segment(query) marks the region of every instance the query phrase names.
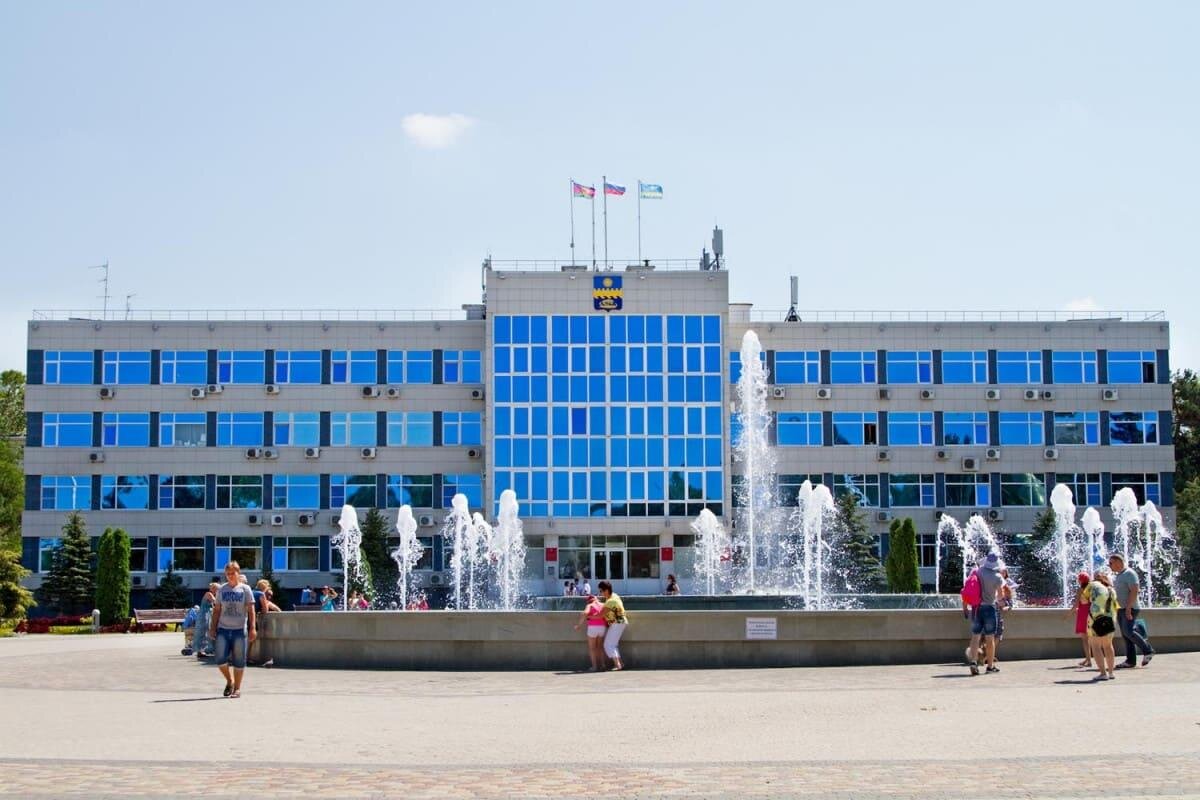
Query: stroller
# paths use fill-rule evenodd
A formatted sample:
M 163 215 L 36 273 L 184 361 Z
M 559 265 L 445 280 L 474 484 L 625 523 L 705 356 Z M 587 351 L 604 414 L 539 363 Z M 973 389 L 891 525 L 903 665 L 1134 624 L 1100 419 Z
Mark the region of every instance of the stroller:
M 212 604 L 206 600 L 199 606 L 193 607 L 184 622 L 185 647 L 181 651 L 181 655 L 195 655 L 199 660 L 213 655 L 214 642 L 208 636 L 211 623 Z M 188 618 L 192 618 L 192 624 L 189 628 Z

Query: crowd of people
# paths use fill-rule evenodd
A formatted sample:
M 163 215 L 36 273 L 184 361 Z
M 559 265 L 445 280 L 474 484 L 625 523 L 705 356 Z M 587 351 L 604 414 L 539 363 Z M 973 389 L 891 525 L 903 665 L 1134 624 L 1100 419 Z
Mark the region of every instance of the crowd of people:
M 1075 632 L 1080 638 L 1083 655 L 1078 667 L 1098 670 L 1097 682 L 1115 679 L 1115 669 L 1137 668 L 1137 654 L 1142 653 L 1141 667 L 1149 666 L 1154 654 L 1144 621 L 1140 618 L 1139 577 L 1119 553 L 1108 558 L 1108 568 L 1097 569 L 1094 574 L 1079 572 L 1075 607 L 1071 612 L 1075 618 Z M 999 672 L 997 653 L 1004 634 L 1004 612 L 1013 606 L 1016 588 L 998 554 L 990 552 L 965 581 L 961 595 L 964 617 L 970 621 L 971 637 L 965 653 L 971 676 L 979 675 L 981 668 L 988 674 Z M 1125 660 L 1117 665 L 1113 637 L 1119 631 L 1124 641 Z

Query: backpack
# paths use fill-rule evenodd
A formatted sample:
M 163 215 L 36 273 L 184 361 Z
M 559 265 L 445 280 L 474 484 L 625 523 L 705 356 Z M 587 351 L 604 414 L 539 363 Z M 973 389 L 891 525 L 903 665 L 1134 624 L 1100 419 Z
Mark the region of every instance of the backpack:
M 974 608 L 979 606 L 982 595 L 982 588 L 977 569 L 973 570 L 964 583 L 960 594 L 963 601 L 968 605 Z

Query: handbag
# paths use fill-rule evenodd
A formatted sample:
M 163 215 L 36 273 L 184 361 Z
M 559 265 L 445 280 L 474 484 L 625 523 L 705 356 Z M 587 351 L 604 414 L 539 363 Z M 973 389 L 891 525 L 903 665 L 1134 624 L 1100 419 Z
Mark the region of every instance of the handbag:
M 1093 633 L 1099 636 L 1106 636 L 1113 633 L 1116 628 L 1115 622 L 1111 613 L 1112 609 L 1112 590 L 1108 588 L 1107 593 L 1106 605 L 1104 614 L 1098 615 L 1092 619 L 1092 629 Z

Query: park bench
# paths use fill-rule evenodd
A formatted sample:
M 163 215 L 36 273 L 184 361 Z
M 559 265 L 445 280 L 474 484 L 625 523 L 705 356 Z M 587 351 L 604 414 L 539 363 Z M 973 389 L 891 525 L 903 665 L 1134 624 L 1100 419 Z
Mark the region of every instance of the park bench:
M 178 609 L 135 609 L 134 612 L 136 632 L 143 632 L 145 624 L 174 624 L 178 631 L 190 609 L 180 608 Z

